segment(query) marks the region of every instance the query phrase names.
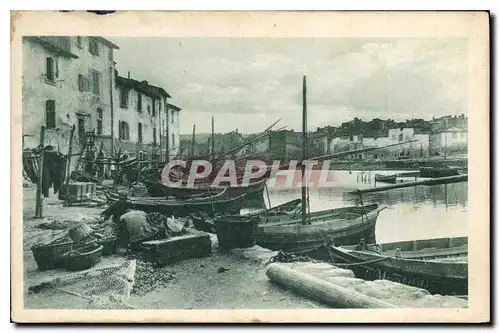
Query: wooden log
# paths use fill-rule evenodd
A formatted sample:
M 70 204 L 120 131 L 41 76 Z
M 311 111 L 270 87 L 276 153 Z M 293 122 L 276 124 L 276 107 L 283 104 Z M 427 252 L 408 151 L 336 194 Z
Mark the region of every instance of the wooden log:
M 66 163 L 65 178 L 65 196 L 66 194 L 65 203 L 66 205 L 70 205 L 69 190 L 70 170 L 72 169 L 70 168 L 72 153 L 72 146 L 75 129 L 75 125 L 73 125 L 70 135 L 68 154 Z
M 446 184 L 450 183 L 465 182 L 468 180 L 468 175 L 459 175 L 455 176 L 443 177 L 425 180 L 416 181 L 384 186 L 372 188 L 362 189 L 357 189 L 348 193 L 355 194 L 360 194 L 376 192 L 401 188 L 412 187 L 420 185 L 424 185 L 428 186 Z
M 335 307 L 348 308 L 395 308 L 395 306 L 389 303 L 370 297 L 315 277 L 311 275 L 291 269 L 279 263 L 275 263 L 270 265 L 266 272 L 266 274 L 270 280 L 287 287 L 294 291 L 326 303 Z
M 43 168 L 45 151 L 44 146 L 45 126 L 42 125 L 40 135 L 40 147 L 41 147 L 39 163 L 38 174 L 38 181 L 36 194 L 36 198 L 35 217 L 38 218 L 43 218 L 43 196 L 42 192 L 43 182 Z

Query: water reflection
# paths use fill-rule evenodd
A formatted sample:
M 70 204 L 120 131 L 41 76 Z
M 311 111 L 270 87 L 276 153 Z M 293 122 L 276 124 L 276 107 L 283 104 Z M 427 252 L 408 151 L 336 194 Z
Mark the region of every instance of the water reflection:
M 371 172 L 371 181 L 363 182 L 356 182 L 356 172 L 337 171 L 338 187 L 325 189 L 310 189 L 310 206 L 312 211 L 335 208 L 351 205 L 375 203 L 389 207 L 380 214 L 377 224 L 376 234 L 378 242 L 384 242 L 428 238 L 468 236 L 467 194 L 467 183 L 460 183 L 432 186 L 420 186 L 373 193 L 366 193 L 362 197 L 347 193 L 355 188 L 375 187 L 373 176 L 375 172 Z M 301 189 L 285 189 L 269 188 L 270 201 L 273 206 L 301 197 Z M 379 183 L 375 186 L 384 185 Z

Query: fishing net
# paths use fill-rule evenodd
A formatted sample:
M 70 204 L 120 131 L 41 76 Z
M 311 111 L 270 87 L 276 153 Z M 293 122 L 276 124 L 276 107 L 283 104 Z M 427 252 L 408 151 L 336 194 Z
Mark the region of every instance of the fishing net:
M 104 263 L 102 262 L 91 269 L 84 271 L 61 275 L 50 280 L 30 287 L 29 293 L 46 293 L 47 296 L 53 295 L 60 296 L 61 306 L 71 308 L 75 307 L 73 303 L 78 302 L 83 308 L 120 309 L 127 309 L 134 308 L 128 303 L 135 283 L 135 276 L 137 263 L 136 260 L 129 260 L 122 258 L 114 258 L 115 260 L 111 259 Z

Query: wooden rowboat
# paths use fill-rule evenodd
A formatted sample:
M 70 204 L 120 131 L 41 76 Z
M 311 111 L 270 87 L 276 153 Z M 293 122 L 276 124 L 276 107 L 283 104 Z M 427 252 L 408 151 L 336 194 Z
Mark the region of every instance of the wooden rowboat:
M 385 279 L 426 289 L 431 293 L 453 295 L 468 295 L 467 237 L 459 238 L 446 238 L 390 243 L 373 246 L 369 245 L 365 247 L 361 244 L 357 246 L 347 246 L 341 247 L 330 245 L 324 247 L 328 258 L 343 267 L 351 269 L 357 277 L 372 280 Z M 324 257 L 320 259 L 328 259 Z
M 309 251 L 321 246 L 326 242 L 333 241 L 337 244 L 346 245 L 357 244 L 362 237 L 370 242 L 375 242 L 375 227 L 379 212 L 386 208 L 385 206 L 379 207 L 377 203 L 365 206 L 353 206 L 315 212 L 307 214 L 307 220 L 311 223 L 303 224 L 299 213 L 294 216 L 285 215 L 273 217 L 273 222 L 267 223 L 259 223 L 256 239 L 257 244 L 263 247 L 273 250 L 284 250 L 288 252 Z
M 215 213 L 222 214 L 231 213 L 238 214 L 244 204 L 245 194 L 234 197 L 227 194 L 227 190 L 222 190 L 216 195 L 201 197 L 195 197 L 187 199 L 170 199 L 154 197 L 132 197 L 125 202 L 128 208 L 140 210 L 147 212 L 156 212 L 168 215 L 173 215 L 177 217 L 182 217 L 201 212 L 212 214 Z
M 143 181 L 146 185 L 150 194 L 154 197 L 161 197 L 170 196 L 183 199 L 195 196 L 205 195 L 208 193 L 216 193 L 222 190 L 226 190 L 228 196 L 237 197 L 243 194 L 245 195 L 245 200 L 250 203 L 249 207 L 262 207 L 264 202 L 263 193 L 267 179 L 263 179 L 255 182 L 250 182 L 248 186 L 242 186 L 240 185 L 232 187 L 223 185 L 219 186 L 214 186 L 202 184 L 196 184 L 193 186 L 188 186 L 182 185 L 178 187 L 169 187 L 163 184 L 159 181 L 153 182 L 149 180 L 149 182 Z

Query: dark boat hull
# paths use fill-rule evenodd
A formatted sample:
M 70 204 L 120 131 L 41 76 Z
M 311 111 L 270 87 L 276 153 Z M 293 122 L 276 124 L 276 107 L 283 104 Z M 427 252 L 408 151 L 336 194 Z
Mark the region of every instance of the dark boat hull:
M 265 186 L 265 181 L 253 183 L 245 187 L 240 186 L 232 187 L 220 187 L 212 190 L 214 191 L 219 190 L 221 188 L 225 188 L 229 196 L 236 197 L 245 194 L 246 207 L 251 208 L 249 207 L 261 208 L 265 207 L 263 193 Z M 158 182 L 149 186 L 148 190 L 151 196 L 156 197 L 166 197 L 185 198 L 202 195 L 206 195 L 210 189 L 206 187 L 198 185 L 194 187 L 168 187 Z
M 385 279 L 425 289 L 434 294 L 457 295 L 468 295 L 467 263 L 454 263 L 434 262 L 390 257 L 358 251 L 354 251 L 349 253 L 333 246 L 324 246 L 325 251 L 323 259 L 327 259 L 339 263 L 356 264 L 365 263 L 365 264 L 348 266 L 353 271 L 356 277 L 371 280 Z
M 328 242 L 333 242 L 337 245 L 350 245 L 359 243 L 360 239 L 364 238 L 366 242 L 375 242 L 375 228 L 378 215 L 383 208 L 378 208 L 378 205 L 367 206 L 366 214 L 357 217 L 350 220 L 342 219 L 334 219 L 328 220 L 328 215 L 321 219 L 308 225 L 301 225 L 300 220 L 296 222 L 281 226 L 268 226 L 271 224 L 260 224 L 256 236 L 256 243 L 260 246 L 273 250 L 283 250 L 289 252 L 296 252 L 309 251 L 319 247 Z M 351 209 L 359 210 L 361 207 L 349 207 L 331 211 L 342 211 L 347 212 Z
M 130 200 L 126 203 L 128 208 L 144 211 L 148 213 L 152 212 L 156 212 L 177 217 L 184 217 L 193 214 L 198 214 L 203 213 L 212 215 L 213 213 L 220 214 L 238 214 L 241 209 L 245 206 L 245 196 L 244 194 L 237 197 L 227 197 L 211 200 L 207 199 L 193 200 L 175 200 L 175 201 L 156 198 L 138 198 L 134 200 Z
M 447 168 L 436 168 L 430 167 L 428 168 L 421 168 L 420 171 L 420 177 L 429 178 L 438 178 L 459 175 L 459 173 L 457 169 Z
M 396 183 L 397 175 L 382 175 L 376 174 L 375 177 L 375 182 L 379 182 L 386 183 L 394 184 Z

